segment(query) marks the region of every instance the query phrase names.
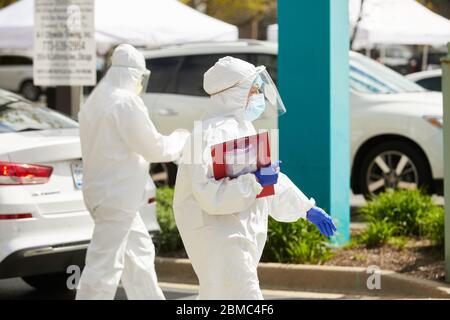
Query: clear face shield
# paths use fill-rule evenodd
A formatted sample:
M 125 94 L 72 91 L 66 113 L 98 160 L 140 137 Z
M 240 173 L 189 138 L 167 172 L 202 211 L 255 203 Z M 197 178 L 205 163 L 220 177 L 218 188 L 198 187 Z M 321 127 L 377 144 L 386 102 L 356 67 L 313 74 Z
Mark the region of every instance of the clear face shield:
M 139 85 L 141 89 L 139 93 L 137 94 L 141 95 L 144 94 L 147 90 L 148 85 L 151 72 L 149 71 L 151 70 L 145 70 L 143 74 Z
M 272 118 L 280 116 L 286 113 L 286 109 L 279 93 L 276 86 L 271 77 L 267 71 L 265 66 L 260 66 L 256 68 L 257 76 L 253 85 L 257 87 L 259 92 L 264 95 L 265 105 L 265 115 Z

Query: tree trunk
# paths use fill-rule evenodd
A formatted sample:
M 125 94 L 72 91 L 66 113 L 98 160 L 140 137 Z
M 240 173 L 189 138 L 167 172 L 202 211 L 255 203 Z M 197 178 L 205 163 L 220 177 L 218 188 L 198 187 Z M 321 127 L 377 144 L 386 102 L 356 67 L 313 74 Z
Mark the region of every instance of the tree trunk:
M 353 29 L 351 38 L 350 43 L 350 49 L 354 48 L 353 47 L 354 40 L 355 40 L 358 29 L 358 27 L 362 19 L 364 7 L 364 1 L 366 0 L 361 0 L 361 4 L 359 13 L 358 18 L 355 24 L 354 29 Z
M 257 17 L 256 17 L 252 19 L 251 24 L 251 39 L 258 39 L 259 20 Z

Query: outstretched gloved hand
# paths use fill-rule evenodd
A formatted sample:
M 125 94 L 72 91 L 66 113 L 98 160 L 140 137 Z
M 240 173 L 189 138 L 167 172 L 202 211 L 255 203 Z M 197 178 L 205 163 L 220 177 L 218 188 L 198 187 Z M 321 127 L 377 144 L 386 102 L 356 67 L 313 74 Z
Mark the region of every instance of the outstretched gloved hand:
M 316 225 L 320 232 L 327 237 L 332 237 L 336 230 L 337 230 L 335 225 L 334 224 L 332 219 L 324 210 L 320 208 L 315 206 L 308 211 L 306 216 L 307 220 L 311 222 Z

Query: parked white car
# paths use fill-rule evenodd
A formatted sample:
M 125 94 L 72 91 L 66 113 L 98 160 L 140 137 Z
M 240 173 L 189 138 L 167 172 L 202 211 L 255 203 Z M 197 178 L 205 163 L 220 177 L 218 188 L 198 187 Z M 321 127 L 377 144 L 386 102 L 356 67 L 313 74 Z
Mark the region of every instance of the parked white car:
M 71 265 L 84 266 L 84 257 L 93 229 L 93 222 L 84 205 L 81 188 L 82 184 L 82 167 L 78 125 L 75 121 L 50 109 L 39 107 L 10 92 L 0 90 L 0 278 L 22 277 L 27 283 L 38 289 L 55 288 L 66 289 L 66 268 Z M 141 214 L 151 235 L 156 239 L 160 229 L 156 219 L 154 192 L 148 203 L 141 209 Z
M 432 70 L 428 70 L 414 73 L 406 75 L 408 79 L 418 84 L 428 90 L 433 91 L 442 92 L 442 69 L 436 69 Z
M 443 171 L 443 162 L 442 101 L 441 94 L 429 92 L 392 70 L 362 55 L 351 52 L 350 57 L 351 171 L 351 187 L 355 194 L 370 194 L 377 193 L 387 187 L 402 188 L 415 188 L 419 186 L 427 186 L 431 192 L 442 193 Z M 210 100 L 202 87 L 203 73 L 221 57 L 229 55 L 248 61 L 256 65 L 265 65 L 275 82 L 277 78 L 277 59 L 278 47 L 275 43 L 259 41 L 239 41 L 226 43 L 204 43 L 180 45 L 142 51 L 146 58 L 147 66 L 152 72 L 147 92 L 144 99 L 153 120 L 160 131 L 168 133 L 179 127 L 192 129 L 194 121 L 200 119 L 210 104 Z M 258 129 L 269 129 L 278 127 L 277 119 L 263 118 L 255 123 Z M 278 145 L 277 141 L 271 141 L 276 154 Z
M 27 99 L 33 101 L 37 101 L 43 92 L 44 88 L 34 85 L 33 80 L 33 68 L 32 53 L 25 51 L 12 51 L 10 52 L 0 51 L 0 88 L 18 93 Z

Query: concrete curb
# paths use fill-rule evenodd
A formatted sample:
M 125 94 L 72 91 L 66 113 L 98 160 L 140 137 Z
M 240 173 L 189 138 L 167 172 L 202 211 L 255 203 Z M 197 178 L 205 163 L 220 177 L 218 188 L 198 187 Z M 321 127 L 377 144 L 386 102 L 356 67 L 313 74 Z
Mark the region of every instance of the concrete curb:
M 273 263 L 260 263 L 258 271 L 261 287 L 265 289 L 279 290 L 321 292 L 357 295 L 411 298 L 450 299 L 450 286 L 434 281 L 419 279 L 392 271 L 380 270 L 380 279 L 381 289 L 368 290 L 367 285 L 367 280 L 374 273 L 368 273 L 366 268 L 356 267 L 325 266 L 307 265 L 296 265 Z M 155 262 L 158 279 L 164 282 L 194 284 L 198 284 L 198 280 L 188 259 L 178 259 L 157 257 Z

